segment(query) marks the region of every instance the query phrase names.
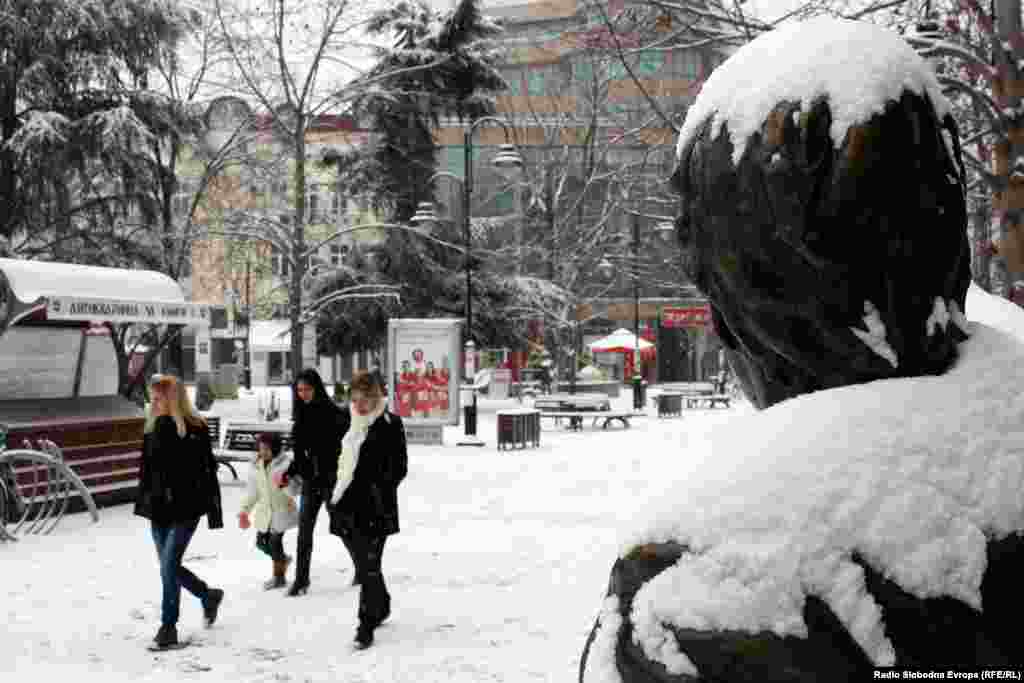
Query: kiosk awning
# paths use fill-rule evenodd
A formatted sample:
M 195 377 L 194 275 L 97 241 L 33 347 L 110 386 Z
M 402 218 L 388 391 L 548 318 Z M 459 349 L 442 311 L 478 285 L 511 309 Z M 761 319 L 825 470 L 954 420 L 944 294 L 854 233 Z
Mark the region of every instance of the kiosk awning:
M 47 321 L 106 321 L 118 323 L 178 324 L 208 326 L 210 319 L 209 305 L 186 302 L 179 284 L 166 275 L 153 271 L 119 269 L 62 263 L 18 260 L 0 258 L 0 327 L 14 324 L 27 316 L 41 311 Z

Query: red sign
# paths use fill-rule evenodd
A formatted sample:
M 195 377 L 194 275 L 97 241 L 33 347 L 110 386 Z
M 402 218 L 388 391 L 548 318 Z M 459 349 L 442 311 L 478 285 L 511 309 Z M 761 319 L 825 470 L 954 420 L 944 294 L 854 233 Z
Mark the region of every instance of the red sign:
M 662 325 L 665 327 L 685 327 L 694 326 L 701 327 L 709 325 L 711 320 L 711 312 L 709 304 L 701 306 L 680 308 L 664 308 L 662 316 Z

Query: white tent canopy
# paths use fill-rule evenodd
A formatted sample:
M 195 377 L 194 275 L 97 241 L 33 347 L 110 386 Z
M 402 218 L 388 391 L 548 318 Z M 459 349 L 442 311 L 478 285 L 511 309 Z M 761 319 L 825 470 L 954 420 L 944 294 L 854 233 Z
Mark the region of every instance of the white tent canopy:
M 103 321 L 129 323 L 144 322 L 159 324 L 209 325 L 209 306 L 187 302 L 179 285 L 167 275 L 153 271 L 108 268 L 73 264 L 0 258 L 0 326 L 13 324 L 27 316 L 43 310 L 47 321 Z
M 265 352 L 278 351 L 289 351 L 291 347 L 290 323 L 286 320 L 255 320 L 251 321 L 250 340 L 252 351 L 261 351 Z
M 623 328 L 619 328 L 609 335 L 605 337 L 592 342 L 588 346 L 592 352 L 621 352 L 625 350 L 633 350 L 637 348 L 637 341 L 639 341 L 639 348 L 641 352 L 654 347 L 652 343 L 642 339 L 637 340 L 637 337 L 631 332 Z

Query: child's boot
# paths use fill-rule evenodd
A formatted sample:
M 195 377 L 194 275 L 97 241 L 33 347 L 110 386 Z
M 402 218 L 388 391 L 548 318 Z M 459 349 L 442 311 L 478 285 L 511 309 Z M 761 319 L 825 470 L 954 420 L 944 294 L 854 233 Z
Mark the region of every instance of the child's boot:
M 275 560 L 273 563 L 273 577 L 264 583 L 264 590 L 270 590 L 285 587 L 286 583 L 285 576 L 288 564 L 287 561 L 279 561 Z

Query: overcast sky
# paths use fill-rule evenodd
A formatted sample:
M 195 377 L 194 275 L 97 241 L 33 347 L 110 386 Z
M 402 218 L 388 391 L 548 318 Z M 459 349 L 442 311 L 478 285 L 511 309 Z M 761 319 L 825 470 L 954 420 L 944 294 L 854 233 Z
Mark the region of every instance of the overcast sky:
M 747 0 L 744 9 L 765 20 L 772 20 L 782 15 L 803 3 L 806 0 Z M 529 0 L 484 0 L 484 6 L 520 5 Z M 452 6 L 454 0 L 426 0 L 434 8 L 444 9 Z

